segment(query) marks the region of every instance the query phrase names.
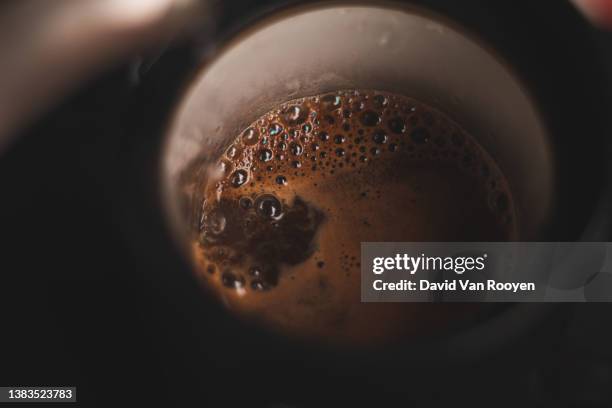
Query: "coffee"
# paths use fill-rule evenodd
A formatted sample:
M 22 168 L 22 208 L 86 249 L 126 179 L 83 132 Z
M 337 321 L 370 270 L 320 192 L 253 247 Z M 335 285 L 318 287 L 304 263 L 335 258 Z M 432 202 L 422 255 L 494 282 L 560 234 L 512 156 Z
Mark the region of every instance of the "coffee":
M 283 333 L 317 339 L 328 339 L 345 344 L 373 344 L 431 331 L 468 317 L 475 305 L 360 304 L 360 243 L 367 241 L 503 241 L 517 239 L 516 216 L 512 196 L 501 170 L 475 139 L 443 113 L 411 98 L 386 92 L 363 90 L 346 90 L 289 101 L 258 118 L 228 147 L 203 185 L 199 228 L 192 247 L 199 273 L 207 286 L 239 315 L 259 320 Z

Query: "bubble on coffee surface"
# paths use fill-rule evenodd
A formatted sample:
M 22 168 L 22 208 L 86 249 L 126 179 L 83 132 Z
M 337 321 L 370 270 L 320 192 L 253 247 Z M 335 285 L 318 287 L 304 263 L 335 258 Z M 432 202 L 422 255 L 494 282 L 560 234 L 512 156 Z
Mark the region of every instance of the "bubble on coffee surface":
M 400 337 L 466 313 L 467 305 L 367 304 L 360 304 L 360 243 L 368 241 L 500 241 L 516 239 L 516 217 L 511 193 L 502 172 L 484 149 L 456 123 L 444 114 L 411 98 L 385 92 L 362 90 L 347 90 L 289 101 L 255 120 L 225 150 L 217 165 L 230 170 L 204 184 L 197 236 L 193 249 L 203 279 L 229 308 L 241 315 L 257 319 L 282 332 L 318 339 L 333 337 L 334 341 L 370 344 Z

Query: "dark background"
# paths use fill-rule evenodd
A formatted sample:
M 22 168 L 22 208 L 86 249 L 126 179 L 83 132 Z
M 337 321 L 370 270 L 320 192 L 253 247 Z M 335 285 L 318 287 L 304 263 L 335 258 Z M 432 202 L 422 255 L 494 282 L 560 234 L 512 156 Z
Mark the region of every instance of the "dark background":
M 353 405 L 398 406 L 425 400 L 428 406 L 468 403 L 478 406 L 608 407 L 612 405 L 612 304 L 557 305 L 529 331 L 518 333 L 502 349 L 466 360 L 445 354 L 444 341 L 436 342 L 430 353 L 410 363 L 409 345 L 393 351 L 402 365 L 375 365 L 376 357 L 318 350 L 305 345 L 290 344 L 235 321 L 203 295 L 169 239 L 158 203 L 158 152 L 161 135 L 174 102 L 212 44 L 230 37 L 240 28 L 270 12 L 276 1 L 233 1 L 223 5 L 217 24 L 179 45 L 125 61 L 104 73 L 33 124 L 0 159 L 0 324 L 0 385 L 76 385 L 81 406 L 115 406 L 122 400 L 137 406 L 159 403 L 169 406 L 349 406 Z M 559 161 L 559 206 L 550 237 L 557 240 L 578 240 L 590 219 L 603 225 L 609 208 L 597 209 L 606 190 L 610 156 L 608 125 L 610 114 L 609 82 L 612 51 L 610 35 L 592 29 L 565 1 L 417 1 L 457 20 L 495 47 L 530 87 L 552 132 Z

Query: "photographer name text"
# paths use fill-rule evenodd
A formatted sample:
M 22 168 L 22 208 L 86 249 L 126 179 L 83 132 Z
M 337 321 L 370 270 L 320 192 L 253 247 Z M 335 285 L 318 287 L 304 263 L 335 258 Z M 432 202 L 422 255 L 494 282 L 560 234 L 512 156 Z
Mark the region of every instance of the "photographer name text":
M 446 280 L 442 282 L 437 282 L 424 279 L 420 279 L 417 281 L 403 279 L 395 282 L 385 282 L 381 279 L 373 281 L 373 289 L 377 291 L 465 291 L 473 292 L 490 291 L 503 291 L 516 293 L 522 291 L 535 291 L 535 282 L 501 282 L 490 279 L 485 282 L 476 282 L 465 279 L 459 280 Z

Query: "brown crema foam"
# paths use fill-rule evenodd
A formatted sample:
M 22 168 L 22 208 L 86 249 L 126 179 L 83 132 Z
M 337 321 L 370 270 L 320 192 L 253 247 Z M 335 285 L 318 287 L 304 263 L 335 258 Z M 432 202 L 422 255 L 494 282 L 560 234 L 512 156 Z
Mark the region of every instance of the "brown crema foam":
M 472 137 L 446 115 L 411 98 L 379 91 L 349 90 L 293 100 L 263 115 L 242 132 L 228 148 L 204 183 L 197 235 L 192 247 L 199 273 L 205 284 L 232 310 L 242 317 L 253 319 L 288 335 L 342 345 L 371 345 L 396 341 L 464 324 L 477 314 L 480 306 L 464 304 L 364 304 L 360 302 L 360 243 L 367 241 L 504 241 L 517 239 L 515 210 L 507 182 L 495 162 Z

